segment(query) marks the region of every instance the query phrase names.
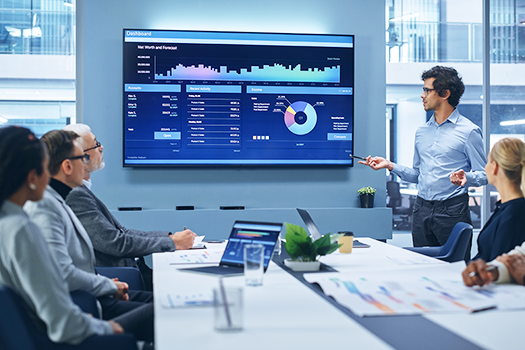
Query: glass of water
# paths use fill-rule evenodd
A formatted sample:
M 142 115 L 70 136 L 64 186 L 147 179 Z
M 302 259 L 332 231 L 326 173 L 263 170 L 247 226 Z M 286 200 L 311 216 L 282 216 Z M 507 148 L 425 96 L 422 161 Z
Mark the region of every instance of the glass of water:
M 261 286 L 263 281 L 264 265 L 264 246 L 261 244 L 246 244 L 244 247 L 244 271 L 245 281 L 247 286 Z

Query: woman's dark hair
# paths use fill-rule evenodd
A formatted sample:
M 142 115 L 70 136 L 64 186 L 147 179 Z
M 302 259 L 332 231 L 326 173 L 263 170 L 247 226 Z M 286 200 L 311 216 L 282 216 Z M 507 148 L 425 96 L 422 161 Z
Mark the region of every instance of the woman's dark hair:
M 30 171 L 34 169 L 39 176 L 43 173 L 42 163 L 46 155 L 46 147 L 29 129 L 16 126 L 0 127 L 0 208 L 4 201 L 17 191 L 24 184 Z
M 423 81 L 430 78 L 434 78 L 433 87 L 440 97 L 444 97 L 446 93 L 446 89 L 450 91 L 450 95 L 448 99 L 449 104 L 455 107 L 459 104 L 460 99 L 464 93 L 465 87 L 463 82 L 457 71 L 453 68 L 441 66 L 436 66 L 428 70 L 423 72 L 421 77 Z
M 60 171 L 61 163 L 66 159 L 73 156 L 74 152 L 74 140 L 79 137 L 77 134 L 71 131 L 59 130 L 52 130 L 43 135 L 41 139 L 46 145 L 49 152 L 49 170 L 52 177 Z

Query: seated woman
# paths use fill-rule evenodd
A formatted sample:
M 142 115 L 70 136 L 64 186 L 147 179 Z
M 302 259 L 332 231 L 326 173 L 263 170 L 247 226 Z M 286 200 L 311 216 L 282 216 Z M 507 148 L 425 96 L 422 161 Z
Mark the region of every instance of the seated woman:
M 497 204 L 494 212 L 480 233 L 478 239 L 478 253 L 473 260 L 480 259 L 490 261 L 521 244 L 525 241 L 525 201 L 522 190 L 525 190 L 525 142 L 515 138 L 504 138 L 494 145 L 488 157 L 488 161 L 485 169 L 488 182 L 496 187 L 501 197 Z
M 47 148 L 28 129 L 12 126 L 0 129 L 0 285 L 8 286 L 21 297 L 30 317 L 34 322 L 36 327 L 48 336 L 51 341 L 58 343 L 79 344 L 91 336 L 118 333 L 123 333 L 123 329 L 118 322 L 99 320 L 83 312 L 72 301 L 65 281 L 50 254 L 46 243 L 38 227 L 31 222 L 22 208 L 26 201 L 36 201 L 41 200 L 49 180 Z

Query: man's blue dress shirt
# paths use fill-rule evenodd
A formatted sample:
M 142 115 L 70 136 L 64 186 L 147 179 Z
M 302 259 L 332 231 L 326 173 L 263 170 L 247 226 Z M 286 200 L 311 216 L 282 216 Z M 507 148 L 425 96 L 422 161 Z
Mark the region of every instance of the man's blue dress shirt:
M 434 116 L 423 126 L 416 131 L 414 159 L 412 168 L 395 164 L 392 172 L 399 176 L 402 180 L 418 184 L 418 196 L 426 200 L 445 200 L 466 193 L 469 186 L 481 186 L 487 184 L 487 180 L 484 168 L 487 162 L 483 145 L 482 134 L 480 128 L 463 116 L 456 110 L 439 126 Z M 448 179 L 451 173 L 461 169 L 465 170 L 467 181 L 465 186 L 456 186 Z

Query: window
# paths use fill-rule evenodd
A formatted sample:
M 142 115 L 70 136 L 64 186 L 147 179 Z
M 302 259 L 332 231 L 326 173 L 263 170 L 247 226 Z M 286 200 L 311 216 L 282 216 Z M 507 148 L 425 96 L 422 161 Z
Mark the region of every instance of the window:
M 394 143 L 390 143 L 396 161 L 404 165 L 412 165 L 415 130 L 427 120 L 421 104 L 420 94 L 422 83 L 419 78 L 422 71 L 438 64 L 455 67 L 462 76 L 467 89 L 457 108 L 461 113 L 481 127 L 482 117 L 482 5 L 480 1 L 466 0 L 459 2 L 440 0 L 387 0 L 385 29 L 387 76 L 387 106 L 394 106 Z M 501 0 L 491 2 L 490 18 L 491 48 L 490 54 L 491 64 L 491 88 L 490 145 L 505 136 L 525 138 L 525 103 L 523 98 L 525 91 L 524 83 L 522 78 L 525 74 L 525 0 Z M 481 219 L 478 206 L 481 202 L 480 189 L 471 189 L 471 214 L 475 227 L 481 227 Z M 498 194 L 493 192 L 494 201 Z
M 30 128 L 39 136 L 51 129 L 61 128 L 75 120 L 75 0 L 0 0 L 0 66 L 11 68 L 0 70 L 0 124 L 8 125 L 12 124 L 23 125 Z

